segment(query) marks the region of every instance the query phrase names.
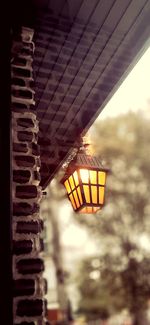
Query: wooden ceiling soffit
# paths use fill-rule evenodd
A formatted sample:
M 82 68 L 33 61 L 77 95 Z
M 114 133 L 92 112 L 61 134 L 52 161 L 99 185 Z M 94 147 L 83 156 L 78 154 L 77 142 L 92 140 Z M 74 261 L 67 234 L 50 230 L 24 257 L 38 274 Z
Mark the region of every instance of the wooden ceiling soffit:
M 41 10 L 37 15 L 34 40 L 36 48 L 34 58 L 35 95 L 37 116 L 40 123 L 40 140 L 42 163 L 41 167 L 42 179 L 41 184 L 44 188 L 48 183 L 64 160 L 70 148 L 79 135 L 84 134 L 94 121 L 119 85 L 124 76 L 131 68 L 144 45 L 150 36 L 150 1 L 143 0 L 141 1 L 131 0 L 123 1 L 119 0 L 99 1 L 77 1 L 76 6 L 70 8 L 65 7 L 64 12 L 68 13 L 66 16 L 62 15 L 63 10 L 60 12 L 52 11 L 49 4 L 48 10 Z M 63 144 L 72 140 L 70 146 L 53 145 L 57 139 L 61 139 Z M 47 146 L 44 141 L 50 141 Z M 65 3 L 61 1 L 62 7 Z

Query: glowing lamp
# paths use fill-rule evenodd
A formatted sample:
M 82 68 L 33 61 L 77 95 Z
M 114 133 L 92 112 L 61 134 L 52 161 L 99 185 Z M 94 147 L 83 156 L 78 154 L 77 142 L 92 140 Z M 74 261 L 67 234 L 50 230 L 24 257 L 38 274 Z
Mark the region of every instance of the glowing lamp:
M 106 177 L 108 170 L 107 168 L 103 168 L 98 158 L 88 155 L 82 153 L 78 153 L 75 159 L 71 161 L 61 182 L 65 186 L 67 193 L 69 199 L 75 212 L 82 213 L 91 214 L 95 213 L 103 207 L 105 200 L 105 193 Z

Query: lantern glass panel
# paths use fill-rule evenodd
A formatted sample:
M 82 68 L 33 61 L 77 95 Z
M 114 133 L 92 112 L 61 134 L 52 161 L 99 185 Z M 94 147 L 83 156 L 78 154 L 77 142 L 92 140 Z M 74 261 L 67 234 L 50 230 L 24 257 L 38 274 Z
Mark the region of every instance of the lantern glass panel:
M 99 202 L 100 204 L 104 204 L 104 187 L 100 186 L 99 189 Z
M 89 183 L 89 171 L 86 169 L 80 169 L 80 176 L 83 183 Z
M 72 193 L 69 195 L 69 198 L 71 202 L 74 209 L 75 211 L 76 209 L 76 207 L 74 199 Z
M 74 184 L 73 177 L 71 175 L 69 178 L 70 185 L 72 190 L 74 190 L 75 186 Z
M 93 184 L 97 184 L 97 171 L 93 170 L 91 170 L 89 171 L 90 175 L 90 183 Z
M 84 203 L 83 202 L 81 192 L 80 187 L 77 187 L 78 197 L 79 195 L 80 204 Z
M 90 203 L 91 202 L 90 198 L 90 194 L 89 187 L 88 185 L 83 185 L 84 192 L 85 198 L 86 203 Z
M 69 193 L 71 192 L 71 189 L 68 181 L 67 179 L 64 183 L 65 186 L 68 194 Z
M 88 213 L 92 213 L 92 207 L 88 206 L 86 209 L 87 214 Z
M 100 207 L 93 207 L 93 211 L 94 213 L 98 211 L 99 209 L 100 211 Z
M 76 170 L 73 174 L 76 187 L 77 186 L 79 185 L 79 180 L 77 171 Z
M 97 204 L 98 203 L 97 200 L 97 186 L 91 186 L 91 191 L 92 199 L 92 203 Z
M 83 208 L 78 212 L 82 213 L 86 213 L 86 208 L 85 207 Z
M 106 181 L 106 172 L 102 171 L 99 171 L 98 174 L 98 181 L 99 185 L 105 185 Z
M 85 207 L 79 211 L 81 212 L 79 213 L 88 213 L 86 214 L 91 213 L 92 213 L 92 207 L 90 206 L 86 207 Z
M 85 213 L 89 214 L 96 213 L 99 209 L 100 211 L 100 207 L 96 207 L 88 206 L 89 207 L 85 207 L 80 210 L 79 213 L 81 213 L 85 214 Z
M 79 199 L 78 198 L 77 191 L 75 189 L 73 192 L 74 199 L 77 207 L 78 209 L 80 206 Z

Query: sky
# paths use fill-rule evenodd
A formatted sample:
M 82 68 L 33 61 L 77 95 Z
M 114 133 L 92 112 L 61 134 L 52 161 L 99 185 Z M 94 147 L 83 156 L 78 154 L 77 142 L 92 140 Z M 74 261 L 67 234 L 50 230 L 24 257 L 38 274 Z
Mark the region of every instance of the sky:
M 121 85 L 100 114 L 97 120 L 102 119 L 109 117 L 115 117 L 121 113 L 125 113 L 130 110 L 135 112 L 140 109 L 144 110 L 148 112 L 148 105 L 150 109 L 150 46 L 129 74 Z M 150 117 L 150 112 L 149 115 Z

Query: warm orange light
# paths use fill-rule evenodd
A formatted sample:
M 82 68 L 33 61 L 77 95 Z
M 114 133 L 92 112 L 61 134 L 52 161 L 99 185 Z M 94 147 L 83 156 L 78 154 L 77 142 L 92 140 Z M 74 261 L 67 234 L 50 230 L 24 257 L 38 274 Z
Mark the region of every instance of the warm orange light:
M 78 197 L 76 190 L 74 191 L 73 192 L 74 198 L 77 208 L 81 207 L 80 206 L 79 200 Z
M 93 184 L 97 184 L 97 171 L 91 170 L 89 171 L 90 175 L 90 183 Z
M 82 155 L 81 159 L 77 165 L 78 166 L 74 166 L 67 171 L 62 181 L 65 187 L 70 201 L 75 212 L 83 213 L 87 214 L 91 214 L 95 213 L 103 207 L 105 199 L 105 191 L 106 177 L 108 170 L 100 167 L 100 164 L 96 165 L 97 161 L 98 160 L 90 158 L 89 161 L 87 155 L 86 157 Z M 89 168 L 87 165 L 87 162 L 90 162 Z
M 71 189 L 68 181 L 67 179 L 64 183 L 65 186 L 68 194 L 69 193 L 71 192 Z
M 93 214 L 100 210 L 101 208 L 100 207 L 96 207 L 88 206 L 89 207 L 82 208 L 80 211 L 81 214 Z
M 104 203 L 104 187 L 100 186 L 99 189 L 99 203 L 103 205 Z
M 73 174 L 74 179 L 76 187 L 77 186 L 79 185 L 79 180 L 77 171 L 76 170 Z
M 87 185 L 83 185 L 84 194 L 86 203 L 90 203 L 91 202 L 90 199 L 90 193 L 89 186 Z
M 91 191 L 92 199 L 92 203 L 97 204 L 98 203 L 97 196 L 97 186 L 91 186 Z
M 80 202 L 81 206 L 83 204 L 82 195 L 81 194 L 81 190 L 79 186 L 78 185 L 77 190 Z
M 89 181 L 89 171 L 86 169 L 80 169 L 80 176 L 83 183 L 88 183 Z
M 74 190 L 75 186 L 73 179 L 73 177 L 71 175 L 69 178 L 69 182 L 72 190 Z
M 106 181 L 106 172 L 102 171 L 99 171 L 98 174 L 98 183 L 101 185 L 105 185 Z
M 74 209 L 75 210 L 76 210 L 76 206 L 74 200 L 72 192 L 69 196 L 69 198 L 71 202 Z

